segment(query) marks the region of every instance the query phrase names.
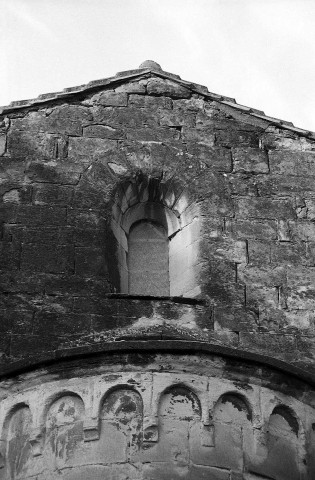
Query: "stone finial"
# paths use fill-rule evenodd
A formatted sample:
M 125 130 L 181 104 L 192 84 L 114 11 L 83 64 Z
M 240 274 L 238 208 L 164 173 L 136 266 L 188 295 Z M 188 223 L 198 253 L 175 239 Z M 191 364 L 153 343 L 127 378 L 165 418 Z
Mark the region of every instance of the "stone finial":
M 157 63 L 151 60 L 145 60 L 139 67 L 139 69 L 147 69 L 158 70 L 162 71 L 162 70 L 161 66 Z

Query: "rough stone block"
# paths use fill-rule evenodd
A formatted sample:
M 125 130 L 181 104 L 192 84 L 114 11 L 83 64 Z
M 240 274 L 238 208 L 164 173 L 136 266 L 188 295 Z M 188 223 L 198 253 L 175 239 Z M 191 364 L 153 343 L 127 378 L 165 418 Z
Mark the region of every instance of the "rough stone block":
M 19 187 L 24 183 L 25 171 L 25 158 L 21 156 L 20 158 L 16 158 L 11 156 L 12 157 L 2 157 L 0 160 L 0 174 L 1 186 L 0 192 L 3 193 L 10 188 Z
M 209 217 L 233 217 L 235 214 L 234 202 L 233 202 L 232 198 L 223 192 L 220 194 L 213 194 L 209 193 L 210 197 L 203 200 L 200 204 L 201 211 L 202 215 L 209 215 Z
M 3 185 L 3 190 L 6 190 L 4 194 L 3 193 L 2 199 L 4 203 L 23 204 L 29 204 L 31 203 L 32 195 L 32 186 L 28 185 L 22 185 L 24 186 L 16 185 L 19 188 L 10 188 L 9 186 L 7 190 L 5 187 L 5 185 Z
M 142 95 L 130 94 L 128 104 L 132 107 L 142 108 L 147 115 L 150 112 L 154 111 L 156 115 L 158 115 L 160 122 L 164 118 L 164 114 L 167 117 L 173 113 L 168 111 L 173 111 L 173 101 L 171 98 L 162 96 L 163 97 Z
M 289 175 L 310 177 L 308 176 L 315 176 L 315 152 L 303 152 L 293 151 L 295 152 L 287 151 L 276 150 L 269 152 L 270 168 L 271 173 L 279 175 L 283 175 L 287 176 Z
M 132 129 L 128 130 L 126 134 L 127 140 L 131 141 L 135 140 L 141 142 L 157 142 L 177 140 L 180 138 L 180 132 L 175 128 L 170 128 L 156 127 L 154 128 L 147 126 L 148 127 Z
M 52 205 L 67 206 L 71 205 L 73 196 L 73 186 L 46 185 L 48 184 L 38 184 L 33 187 L 33 200 L 34 204 L 39 205 Z
M 196 143 L 197 144 L 189 143 L 187 147 L 187 151 L 190 156 L 194 159 L 198 158 L 200 161 L 204 162 L 207 167 L 214 171 L 231 172 L 232 168 L 232 164 L 231 153 L 229 149 L 216 147 L 210 147 L 212 146 Z
M 100 92 L 102 93 L 96 95 L 91 99 L 93 103 L 95 103 L 108 107 L 122 107 L 127 106 L 128 101 L 128 97 L 127 93 L 123 92 L 114 92 L 106 91 L 104 92 Z
M 250 351 L 266 355 L 269 357 L 281 358 L 288 361 L 294 360 L 296 353 L 296 341 L 294 335 L 274 334 L 264 333 L 240 332 L 239 337 L 240 341 L 239 346 L 242 349 L 246 349 Z
M 35 159 L 52 160 L 57 157 L 57 138 L 54 134 L 46 133 L 34 133 L 15 129 L 11 129 L 8 134 L 7 145 L 8 153 L 14 157 L 23 157 L 26 159 Z
M 306 247 L 306 244 L 302 242 L 296 243 L 287 242 L 285 243 L 281 243 L 277 245 L 271 245 L 271 262 L 276 265 L 277 264 L 285 264 L 289 266 L 294 265 L 298 266 L 303 265 L 308 265 L 312 266 L 314 263 L 312 256 Z
M 217 130 L 216 135 L 216 144 L 221 146 L 230 147 L 242 147 L 240 146 L 248 147 L 259 148 L 259 133 L 254 131 L 239 130 L 226 128 L 221 130 Z
M 282 332 L 294 334 L 306 333 L 314 331 L 314 316 L 313 311 L 301 310 L 291 310 L 293 311 L 274 309 L 276 308 L 267 308 L 265 309 L 259 309 L 259 323 L 260 329 L 262 329 L 266 332 L 273 332 L 277 333 Z
M 21 264 L 22 269 L 34 271 L 38 272 L 57 273 L 73 272 L 74 267 L 73 252 L 73 247 L 69 246 L 59 246 L 51 244 L 25 244 L 22 249 Z
M 75 247 L 75 273 L 79 275 L 92 276 L 90 275 L 103 276 L 107 273 L 107 267 L 104 252 L 101 248 L 81 247 Z
M 281 174 L 282 175 L 270 173 L 269 175 L 259 175 L 255 176 L 255 180 L 260 197 L 261 196 L 269 196 L 271 195 L 284 197 L 285 196 L 293 196 L 297 194 L 301 195 L 302 194 L 308 195 L 315 190 L 315 178 L 311 176 L 307 177 L 307 176 L 300 177 L 291 175 Z
M 231 220 L 226 221 L 226 231 L 232 234 L 236 238 L 264 240 L 269 241 L 277 239 L 277 225 L 276 221 L 270 220 L 235 220 L 231 219 Z
M 219 306 L 215 308 L 214 315 L 214 326 L 215 330 L 226 329 L 236 332 L 245 331 L 256 331 L 258 327 L 258 315 L 255 311 L 248 308 L 242 307 L 241 308 L 226 306 L 228 307 L 223 307 L 219 305 Z
M 269 173 L 268 157 L 266 152 L 264 150 L 252 148 L 242 148 L 241 147 L 232 149 L 233 163 L 234 168 L 232 169 L 236 172 L 244 173 L 261 174 L 265 174 Z
M 74 208 L 68 210 L 68 225 L 81 229 L 85 229 L 92 230 L 98 229 L 102 226 L 104 222 L 100 215 L 98 211 L 79 209 Z
M 138 94 L 144 94 L 146 91 L 145 85 L 140 81 L 136 81 L 132 82 L 133 81 L 121 85 L 115 89 L 115 92 L 119 93 Z
M 188 98 L 191 96 L 191 92 L 189 89 L 171 81 L 157 78 L 149 80 L 147 84 L 147 93 L 150 95 L 164 96 L 168 96 L 172 98 Z
M 291 233 L 293 239 L 298 241 L 301 240 L 307 242 L 307 241 L 311 241 L 315 239 L 315 224 L 312 222 L 305 220 L 300 220 L 302 221 L 293 222 L 289 222 L 289 229 Z
M 202 285 L 202 290 L 203 294 L 207 295 L 211 304 L 218 305 L 245 305 L 245 286 L 238 284 L 213 284 L 209 283 L 209 284 Z
M 0 134 L 0 156 L 1 156 L 5 153 L 6 147 L 6 134 L 2 134 L 4 133 Z
M 97 315 L 101 315 L 105 318 L 107 317 L 118 316 L 119 301 L 118 303 L 117 300 L 109 299 L 100 299 L 96 297 L 92 297 L 87 295 L 80 297 L 75 297 L 73 309 L 75 313 L 86 314 L 88 313 Z M 96 326 L 96 320 L 100 320 L 96 318 L 94 323 Z
M 63 314 L 55 312 L 40 311 L 35 314 L 33 335 L 36 335 L 49 337 L 65 336 L 76 334 L 80 334 L 89 333 L 91 329 L 91 316 L 87 314 L 81 314 L 71 313 Z
M 311 362 L 315 362 L 315 339 L 313 335 L 312 336 L 308 336 L 300 335 L 302 336 L 297 336 L 296 341 L 296 346 L 298 353 L 299 358 L 304 360 L 306 359 Z
M 53 244 L 55 245 L 59 243 L 59 227 L 38 227 L 34 228 L 24 228 L 23 242 L 26 244 Z
M 123 126 L 126 128 L 135 128 L 147 126 L 153 127 L 157 126 L 157 120 L 154 115 L 152 111 L 141 111 L 133 106 L 125 107 L 121 107 L 117 109 L 110 107 L 97 106 L 92 108 L 93 118 L 93 123 L 98 124 L 103 124 L 115 128 L 120 128 Z
M 108 152 L 117 148 L 117 141 L 106 138 L 90 138 L 86 137 L 78 138 L 72 137 L 69 139 L 68 156 L 70 160 L 88 163 L 92 163 L 93 160 L 99 160 L 104 158 Z
M 117 140 L 122 139 L 126 136 L 122 129 L 113 128 L 108 126 L 102 125 L 91 125 L 83 128 L 83 133 L 84 137 L 107 139 Z
M 262 266 L 270 264 L 271 258 L 271 247 L 270 242 L 254 240 L 250 239 L 248 242 L 248 262 L 253 265 L 262 265 Z
M 67 217 L 67 212 L 65 207 L 53 206 L 41 206 L 37 205 L 33 206 L 22 205 L 18 207 L 16 221 L 21 224 L 27 226 L 62 226 L 66 225 Z
M 68 105 L 64 104 L 45 111 L 37 111 L 29 112 L 25 117 L 12 120 L 12 129 L 17 130 L 34 133 L 39 132 L 57 133 L 73 135 L 81 135 L 82 131 L 82 125 L 92 119 L 88 108 L 77 105 Z
M 269 126 L 263 133 L 261 137 L 261 141 L 264 148 L 271 150 L 275 149 L 278 150 L 286 150 L 290 152 L 290 150 L 296 151 L 300 151 L 303 149 L 302 145 L 303 143 L 298 135 L 293 132 L 287 131 L 271 126 Z
M 279 305 L 279 293 L 277 287 L 269 287 L 259 284 L 247 284 L 246 287 L 246 304 L 249 308 L 253 308 L 257 309 L 258 307 L 262 308 L 267 307 L 272 307 L 277 308 Z
M 265 198 L 254 198 L 251 197 L 247 198 L 239 198 L 235 199 L 237 217 L 242 218 L 271 219 L 295 219 L 295 212 L 293 208 L 292 202 L 286 200 L 282 200 Z
M 110 293 L 109 285 L 107 279 L 102 277 L 92 278 L 77 275 L 68 275 L 51 275 L 45 276 L 43 280 L 40 283 L 38 288 L 34 278 L 34 287 L 32 282 L 29 288 L 37 290 L 41 288 L 42 282 L 44 282 L 46 293 L 55 295 L 62 294 L 66 294 L 85 297 L 88 291 L 91 296 L 96 295 L 103 299 L 105 294 Z M 13 288 L 15 288 L 13 284 Z
M 73 161 L 68 161 L 68 159 L 66 163 L 62 163 L 55 161 L 50 161 L 46 163 L 41 162 L 37 161 L 33 161 L 29 163 L 26 169 L 26 174 L 29 180 L 33 182 L 48 183 L 59 184 L 76 185 L 86 167 L 84 164 L 78 164 Z
M 55 345 L 54 342 L 54 337 L 42 336 L 37 336 L 29 334 L 27 335 L 11 335 L 11 345 L 10 354 L 13 359 L 17 359 L 21 358 L 26 360 L 33 357 L 35 355 L 44 352 L 49 352 L 53 350 Z
M 10 241 L 0 241 L 0 260 L 1 268 L 5 270 L 15 270 L 19 269 L 20 265 L 21 247 L 20 243 L 15 241 L 14 242 Z
M 214 147 L 216 140 L 216 136 L 214 132 L 212 127 L 196 128 L 192 128 L 184 126 L 182 129 L 182 138 L 184 142 L 187 142 L 187 144 L 192 143 L 195 145 L 197 143 L 203 144 L 209 147 Z
M 228 175 L 228 180 L 230 188 L 231 193 L 233 196 L 258 197 L 258 183 L 257 176 L 252 176 L 245 174 L 235 173 Z
M 196 123 L 195 114 L 184 111 L 179 110 L 175 111 L 164 109 L 161 111 L 160 109 L 160 122 L 159 122 L 161 126 L 165 126 L 179 128 L 179 129 L 183 126 L 194 127 Z
M 294 287 L 288 288 L 287 304 L 290 309 L 315 309 L 315 285 L 304 284 Z
M 225 261 L 237 263 L 247 263 L 247 248 L 245 240 L 236 240 L 228 238 L 219 238 L 217 239 L 204 239 L 201 245 L 201 256 L 206 260 L 221 259 Z
M 272 287 L 278 286 L 286 284 L 287 278 L 287 270 L 286 266 L 282 266 L 264 265 L 263 264 L 258 266 L 254 265 L 237 265 L 237 279 L 239 283 L 247 284 L 251 285 L 256 284 Z
M 10 308 L 0 309 L 0 319 L 1 317 L 0 328 L 1 335 L 11 333 L 15 334 L 28 334 L 33 328 L 33 319 L 34 313 L 31 309 L 27 310 L 21 310 L 17 307 L 15 308 L 14 307 Z

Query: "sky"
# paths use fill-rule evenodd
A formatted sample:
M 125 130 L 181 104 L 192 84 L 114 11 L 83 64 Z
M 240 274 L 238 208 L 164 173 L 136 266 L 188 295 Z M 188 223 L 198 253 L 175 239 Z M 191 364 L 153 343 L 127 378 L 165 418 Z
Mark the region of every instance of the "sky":
M 137 68 L 145 60 L 153 60 L 159 63 L 163 70 L 180 75 L 182 79 L 207 86 L 209 91 L 235 98 L 238 103 L 262 110 L 268 115 L 291 121 L 297 126 L 315 132 L 315 0 L 0 0 L 0 60 L 2 68 L 0 75 L 0 105 L 8 105 L 10 101 L 37 97 L 39 94 L 59 91 L 64 88 L 87 83 L 92 80 L 110 77 L 121 71 Z

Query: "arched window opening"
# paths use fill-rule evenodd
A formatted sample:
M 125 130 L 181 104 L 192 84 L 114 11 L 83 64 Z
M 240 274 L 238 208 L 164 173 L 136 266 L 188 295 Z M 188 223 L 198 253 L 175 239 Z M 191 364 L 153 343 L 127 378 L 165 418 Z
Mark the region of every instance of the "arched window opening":
M 129 232 L 128 241 L 128 276 L 129 294 L 139 295 L 170 296 L 169 265 L 169 242 L 165 228 L 157 223 L 145 220 L 133 224 Z
M 190 201 L 187 193 L 180 184 L 173 179 L 164 183 L 162 174 L 160 178 L 149 178 L 139 175 L 135 178 L 125 181 L 117 186 L 112 211 L 111 231 L 114 237 L 107 250 L 111 267 L 109 271 L 110 279 L 114 293 L 118 293 L 145 296 L 177 296 L 193 298 L 199 295 L 201 291 L 199 281 L 202 268 L 199 251 L 201 218 L 198 204 Z

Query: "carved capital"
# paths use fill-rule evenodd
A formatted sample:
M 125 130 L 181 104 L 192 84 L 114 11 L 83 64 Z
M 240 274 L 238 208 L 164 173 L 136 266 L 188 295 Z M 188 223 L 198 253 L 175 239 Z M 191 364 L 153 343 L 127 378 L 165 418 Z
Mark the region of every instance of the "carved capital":
M 44 440 L 44 438 L 43 429 L 39 427 L 33 429 L 29 440 L 30 443 L 32 448 L 32 452 L 34 457 L 42 455 Z
M 100 434 L 99 424 L 99 420 L 100 419 L 92 417 L 94 418 L 87 418 L 84 422 L 83 428 L 84 436 L 84 440 L 85 442 L 99 440 Z
M 144 417 L 143 424 L 143 438 L 144 442 L 158 442 L 159 437 L 158 426 L 158 417 L 154 416 L 155 417 Z

